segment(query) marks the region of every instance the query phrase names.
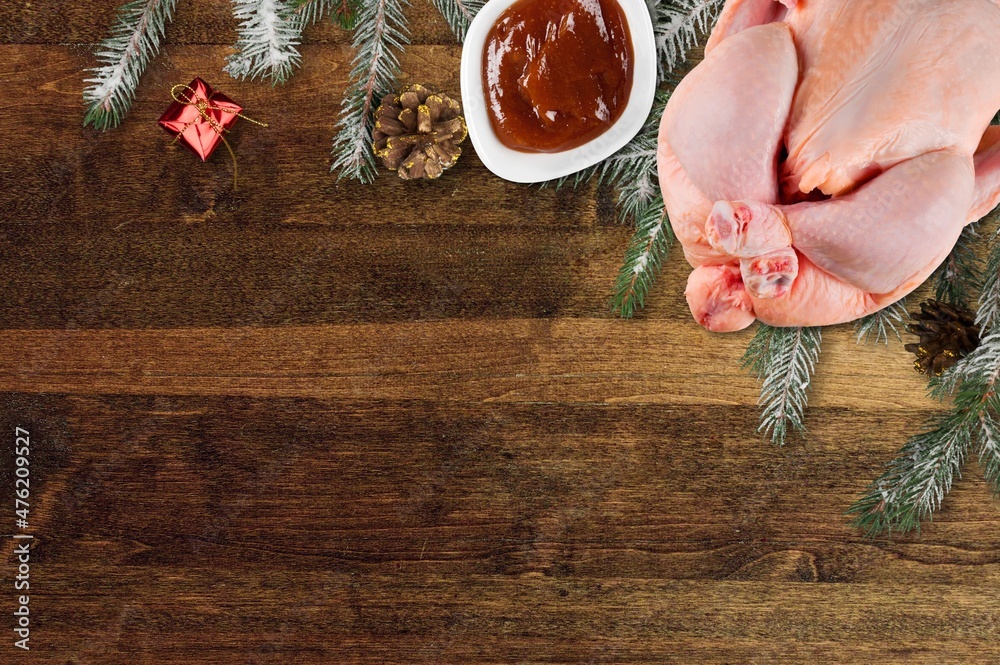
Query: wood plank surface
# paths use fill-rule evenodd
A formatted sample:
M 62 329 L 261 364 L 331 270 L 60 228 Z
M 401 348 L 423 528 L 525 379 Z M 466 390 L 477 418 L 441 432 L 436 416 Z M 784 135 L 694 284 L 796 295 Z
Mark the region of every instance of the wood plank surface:
M 856 345 L 850 325 L 828 329 L 810 401 L 808 436 L 776 449 L 757 434 L 757 385 L 738 366 L 751 332 L 711 335 L 692 322 L 682 294 L 688 268 L 675 250 L 641 315 L 618 321 L 608 310 L 609 293 L 630 232 L 616 223 L 611 191 L 593 186 L 559 190 L 506 183 L 488 173 L 469 146 L 456 167 L 435 183 L 404 183 L 388 173 L 367 187 L 330 175 L 330 140 L 352 57 L 349 36 L 326 24 L 304 34 L 302 69 L 284 86 L 234 81 L 220 71 L 236 37 L 228 1 L 181 0 L 163 51 L 143 78 L 134 107 L 123 126 L 103 134 L 82 126 L 82 84 L 116 2 L 0 1 L 0 336 L 0 503 L 14 507 L 14 427 L 31 431 L 31 651 L 14 648 L 18 540 L 4 535 L 0 663 L 118 664 L 435 663 L 1000 663 L 1000 508 L 972 460 L 939 514 L 921 533 L 868 541 L 846 523 L 844 511 L 925 418 L 939 410 L 901 345 Z M 271 127 L 242 126 L 233 136 L 241 178 L 238 192 L 224 150 L 203 164 L 174 147 L 155 121 L 168 102 L 170 86 L 199 74 Z M 457 94 L 460 48 L 429 3 L 410 5 L 412 45 L 402 59 L 404 81 L 433 82 Z

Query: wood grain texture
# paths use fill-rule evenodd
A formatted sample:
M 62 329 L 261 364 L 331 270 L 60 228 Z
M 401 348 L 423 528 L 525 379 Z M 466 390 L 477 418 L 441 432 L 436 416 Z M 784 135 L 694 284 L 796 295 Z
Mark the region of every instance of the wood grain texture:
M 0 433 L 23 425 L 32 431 L 32 651 L 12 648 L 14 540 L 4 535 L 0 663 L 116 664 L 441 663 L 1000 663 L 1000 509 L 972 461 L 938 517 L 919 534 L 867 542 L 842 513 L 922 421 L 937 410 L 900 344 L 857 346 L 847 325 L 826 330 L 805 438 L 776 449 L 757 435 L 756 384 L 737 367 L 750 334 L 711 335 L 692 323 L 682 295 L 687 269 L 675 251 L 643 312 L 633 322 L 614 319 L 606 303 L 629 233 L 616 223 L 610 191 L 589 186 L 573 191 L 514 185 L 490 176 L 471 150 L 437 183 L 404 183 L 388 174 L 369 187 L 338 181 L 328 173 L 330 139 L 351 56 L 348 36 L 325 24 L 305 33 L 302 69 L 283 87 L 232 81 L 220 71 L 235 35 L 227 1 L 181 0 L 163 52 L 144 76 L 135 106 L 123 126 L 104 135 L 81 126 L 83 77 L 117 3 L 0 0 L 0 183 Z M 228 156 L 220 152 L 203 165 L 176 148 L 155 124 L 173 84 L 199 75 L 218 85 L 271 128 L 241 127 L 234 135 L 242 186 L 234 193 Z M 402 59 L 405 81 L 433 82 L 457 93 L 460 50 L 429 4 L 411 6 L 413 45 Z M 0 502 L 13 501 L 13 450 L 0 444 Z

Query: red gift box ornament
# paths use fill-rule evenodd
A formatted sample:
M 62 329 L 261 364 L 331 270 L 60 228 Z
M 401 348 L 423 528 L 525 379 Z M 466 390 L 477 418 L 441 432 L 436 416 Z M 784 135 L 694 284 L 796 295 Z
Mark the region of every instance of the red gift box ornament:
M 189 84 L 174 85 L 170 92 L 174 100 L 160 118 L 158 124 L 175 137 L 173 142 L 179 142 L 201 158 L 204 163 L 220 143 L 224 144 L 232 157 L 234 170 L 234 190 L 236 186 L 236 156 L 224 135 L 240 117 L 259 126 L 268 126 L 241 114 L 242 107 L 225 95 L 213 89 L 200 78 L 196 78 Z

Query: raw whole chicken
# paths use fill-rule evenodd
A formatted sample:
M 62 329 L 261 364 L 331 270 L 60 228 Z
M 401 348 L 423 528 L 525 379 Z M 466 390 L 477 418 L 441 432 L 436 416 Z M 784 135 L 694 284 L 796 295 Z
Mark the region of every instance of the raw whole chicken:
M 712 332 L 741 330 L 757 319 L 774 326 L 827 325 L 853 320 L 891 304 L 921 284 L 948 255 L 966 224 L 979 220 L 1000 202 L 1000 127 L 989 125 L 1000 106 L 1000 0 L 728 0 L 706 47 L 706 58 L 679 84 L 661 118 L 658 149 L 658 173 L 670 221 L 693 269 L 685 293 L 695 319 Z

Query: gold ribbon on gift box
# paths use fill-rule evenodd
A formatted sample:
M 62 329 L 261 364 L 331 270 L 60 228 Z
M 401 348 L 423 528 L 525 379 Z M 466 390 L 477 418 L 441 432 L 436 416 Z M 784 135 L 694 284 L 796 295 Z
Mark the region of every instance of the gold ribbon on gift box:
M 224 135 L 227 130 L 208 114 L 209 110 L 229 113 L 261 127 L 269 127 L 266 123 L 254 120 L 233 109 L 211 104 L 209 99 L 197 95 L 196 91 L 187 84 L 177 84 L 171 88 L 171 95 L 175 101 L 183 105 L 194 106 L 199 113 L 199 117 L 190 121 L 184 125 L 174 138 L 174 142 L 180 139 L 184 132 L 192 125 L 202 120 L 208 123 L 219 136 L 231 156 L 234 169 L 234 191 L 238 190 L 237 183 L 237 159 L 234 151 Z M 178 90 L 184 90 L 188 91 L 188 96 L 179 96 Z

